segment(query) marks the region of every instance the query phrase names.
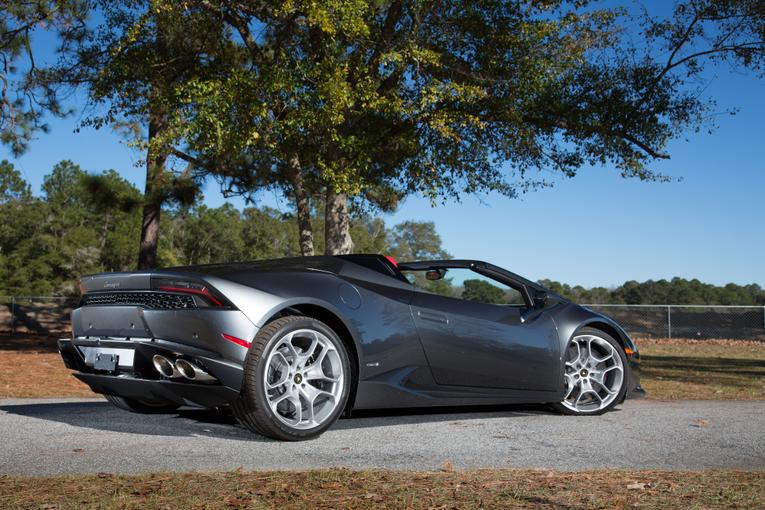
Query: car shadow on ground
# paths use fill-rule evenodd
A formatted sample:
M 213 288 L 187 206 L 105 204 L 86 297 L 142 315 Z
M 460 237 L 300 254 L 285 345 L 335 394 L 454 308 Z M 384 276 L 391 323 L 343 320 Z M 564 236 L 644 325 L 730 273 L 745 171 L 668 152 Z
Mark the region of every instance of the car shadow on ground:
M 25 403 L 0 405 L 0 413 L 4 413 L 60 423 L 75 427 L 125 433 L 164 436 L 187 437 L 195 436 L 248 441 L 273 441 L 250 432 L 238 424 L 234 417 L 226 410 L 183 408 L 171 413 L 159 414 L 137 414 L 118 409 L 105 401 Z M 347 430 L 363 428 L 443 422 L 458 422 L 466 425 L 470 420 L 497 418 L 509 419 L 535 415 L 555 414 L 548 408 L 540 405 L 502 405 L 498 406 L 457 407 L 393 410 L 355 411 L 351 416 L 340 419 L 330 430 Z

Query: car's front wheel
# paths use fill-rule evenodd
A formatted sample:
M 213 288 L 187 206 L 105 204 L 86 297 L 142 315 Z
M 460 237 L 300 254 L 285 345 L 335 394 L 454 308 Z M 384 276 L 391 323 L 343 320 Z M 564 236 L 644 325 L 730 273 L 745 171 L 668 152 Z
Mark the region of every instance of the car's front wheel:
M 242 393 L 232 407 L 235 417 L 247 428 L 262 435 L 281 440 L 302 440 L 316 437 L 332 425 L 342 413 L 347 401 L 351 382 L 351 374 L 348 354 L 344 344 L 334 331 L 323 323 L 312 318 L 300 316 L 286 316 L 270 322 L 257 334 L 246 357 Z
M 595 415 L 604 413 L 623 400 L 626 389 L 626 372 L 627 360 L 623 348 L 614 338 L 602 331 L 591 328 L 582 328 L 573 335 L 565 352 L 564 377 L 566 386 L 564 399 L 552 407 L 565 414 L 580 415 Z

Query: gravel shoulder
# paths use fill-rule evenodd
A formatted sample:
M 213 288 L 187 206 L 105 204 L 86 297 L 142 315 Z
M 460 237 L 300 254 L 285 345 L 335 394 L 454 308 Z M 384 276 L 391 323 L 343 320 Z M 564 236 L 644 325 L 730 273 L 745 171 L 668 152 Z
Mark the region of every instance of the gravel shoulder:
M 341 420 L 319 439 L 297 443 L 282 443 L 262 438 L 236 426 L 232 419 L 206 411 L 186 410 L 170 415 L 139 415 L 117 410 L 101 399 L 0 399 L 0 428 L 3 432 L 3 444 L 0 450 L 0 474 L 41 475 L 113 473 L 180 472 L 237 469 L 285 469 L 296 470 L 339 467 L 358 469 L 436 470 L 448 465 L 458 470 L 481 468 L 545 469 L 569 471 L 585 471 L 603 469 L 740 469 L 765 471 L 765 401 L 629 401 L 605 416 L 580 418 L 555 415 L 542 408 L 516 406 L 456 412 L 452 410 L 367 414 Z

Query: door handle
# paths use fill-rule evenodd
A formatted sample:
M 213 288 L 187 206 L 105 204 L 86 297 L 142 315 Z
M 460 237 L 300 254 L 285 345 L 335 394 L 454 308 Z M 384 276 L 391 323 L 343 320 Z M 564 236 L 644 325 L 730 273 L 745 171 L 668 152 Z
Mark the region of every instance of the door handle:
M 417 311 L 417 316 L 423 320 L 431 321 L 448 325 L 449 321 L 448 317 L 444 315 L 432 313 L 427 312 Z

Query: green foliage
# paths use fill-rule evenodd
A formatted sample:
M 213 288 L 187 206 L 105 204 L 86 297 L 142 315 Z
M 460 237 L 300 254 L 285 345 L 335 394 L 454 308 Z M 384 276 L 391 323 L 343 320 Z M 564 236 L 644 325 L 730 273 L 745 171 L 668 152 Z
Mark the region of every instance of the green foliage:
M 505 292 L 500 288 L 491 284 L 487 281 L 478 279 L 472 279 L 463 281 L 463 288 L 461 298 L 465 300 L 491 304 L 506 304 Z
M 294 215 L 282 213 L 272 208 L 259 208 L 249 207 L 242 212 L 243 229 L 242 230 L 245 247 L 245 252 L 242 257 L 243 260 L 265 259 L 299 256 L 297 232 L 294 226 Z
M 4 160 L 0 162 L 0 204 L 6 204 L 12 201 L 22 201 L 29 200 L 31 196 L 30 188 L 21 175 L 8 160 Z
M 629 281 L 613 289 L 598 287 L 587 289 L 581 286 L 572 286 L 549 280 L 543 280 L 539 282 L 554 292 L 579 303 L 604 304 L 688 304 L 711 305 L 765 305 L 765 290 L 756 284 L 742 286 L 731 283 L 724 286 L 717 286 L 703 283 L 696 279 L 690 280 L 674 278 L 670 280 L 650 280 L 643 282 Z
M 286 160 L 297 155 L 312 189 L 319 194 L 327 187 L 379 205 L 376 190 L 386 190 L 384 196 L 418 193 L 435 200 L 457 198 L 463 193 L 498 192 L 510 196 L 546 184 L 530 170 L 554 169 L 572 177 L 585 164 L 612 164 L 626 177 L 664 179 L 649 168 L 652 161 L 668 157 L 664 150 L 670 140 L 704 121 L 706 106 L 693 86 L 704 56 L 724 58 L 735 64 L 758 68 L 762 56 L 763 11 L 756 0 L 737 2 L 680 2 L 672 19 L 631 18 L 620 8 L 595 8 L 586 2 L 515 2 L 488 0 L 426 3 L 415 1 L 360 2 L 356 0 L 265 2 L 254 5 L 246 0 L 214 4 L 200 0 L 185 3 L 185 11 L 208 10 L 219 16 L 230 31 L 229 39 L 247 55 L 247 65 L 187 83 L 179 88 L 189 107 L 177 111 L 178 136 L 200 160 L 234 158 L 240 162 L 213 170 L 234 186 L 249 191 L 264 186 L 290 186 L 284 174 Z M 717 27 L 725 37 L 707 53 L 708 31 Z M 624 27 L 632 23 L 643 28 L 642 38 L 634 38 Z M 684 59 L 665 63 L 667 52 Z M 686 37 L 683 27 L 694 22 Z M 711 25 L 702 31 L 700 19 Z
M 19 172 L 8 162 L 0 162 L 0 215 L 14 220 L 0 223 L 0 295 L 76 295 L 78 278 L 85 274 L 106 271 L 125 271 L 135 269 L 137 262 L 136 244 L 140 234 L 142 193 L 113 170 L 91 175 L 70 161 L 61 161 L 44 179 L 41 197 L 35 197 Z M 266 207 L 248 207 L 241 211 L 228 204 L 213 209 L 195 201 L 191 206 L 164 210 L 163 214 L 166 224 L 159 238 L 159 259 L 162 266 L 191 265 L 299 256 L 299 249 L 294 215 Z M 351 229 L 357 242 L 353 250 L 358 253 L 383 253 L 400 252 L 407 246 L 402 239 L 420 235 L 427 240 L 427 249 L 422 247 L 418 253 L 444 253 L 433 223 L 406 222 L 391 229 L 381 219 L 360 215 L 353 218 Z M 321 217 L 313 220 L 321 226 Z
M 7 161 L 1 161 L 0 166 L 0 216 L 6 220 L 0 223 L 0 256 L 4 262 L 10 252 L 22 241 L 27 237 L 29 231 L 35 229 L 42 219 L 42 212 L 37 206 L 37 202 L 32 196 L 29 185 L 25 182 L 21 174 Z
M 689 128 L 699 128 L 711 117 L 698 80 L 707 60 L 762 73 L 765 54 L 765 14 L 761 0 L 680 0 L 668 18 L 629 14 L 629 10 L 581 1 L 518 2 L 502 0 L 428 2 L 401 0 L 367 2 L 359 0 L 284 1 L 128 0 L 0 2 L 0 51 L 3 87 L 0 140 L 18 153 L 40 123 L 41 109 L 62 113 L 57 101 L 61 88 L 86 87 L 90 104 L 85 125 L 121 127 L 147 156 L 147 188 L 143 199 L 158 208 L 163 204 L 192 205 L 204 177 L 212 173 L 232 192 L 247 194 L 276 187 L 290 196 L 302 186 L 313 199 L 331 192 L 360 206 L 389 210 L 406 194 L 418 193 L 433 201 L 458 199 L 465 193 L 497 192 L 511 197 L 547 184 L 542 171 L 551 169 L 570 177 L 590 163 L 616 167 L 626 178 L 665 179 L 651 169 L 652 162 L 669 157 L 665 147 Z M 58 64 L 44 70 L 31 66 L 30 33 L 36 26 L 59 32 Z M 345 249 L 346 211 L 327 221 L 330 250 Z M 376 226 L 356 227 L 357 245 L 380 247 Z M 25 55 L 31 69 L 8 88 L 15 62 Z M 154 246 L 155 229 L 145 229 L 145 246 Z M 99 25 L 85 23 L 89 10 L 98 13 Z M 154 263 L 148 248 L 142 263 Z
M 441 247 L 441 241 L 440 237 L 436 231 L 435 224 L 431 222 L 425 222 L 407 221 L 398 225 L 393 229 L 392 236 L 392 247 L 391 254 L 396 258 L 403 261 L 412 261 L 430 259 L 448 259 L 452 257 Z
M 35 64 L 32 39 L 35 30 L 45 30 L 56 33 L 62 46 L 81 40 L 83 24 L 88 16 L 88 3 L 83 0 L 32 0 L 28 1 L 0 0 L 0 144 L 8 146 L 15 155 L 25 152 L 34 133 L 38 131 L 46 132 L 48 128 L 42 118 L 46 111 L 60 115 L 66 114 L 54 96 L 34 94 L 34 90 L 38 83 L 38 69 Z
M 0 223 L 0 295 L 71 295 L 77 292 L 77 279 L 84 274 L 103 271 L 124 271 L 134 269 L 137 261 L 135 245 L 140 233 L 140 192 L 113 170 L 91 175 L 70 161 L 61 161 L 44 180 L 41 197 L 34 196 L 21 175 L 8 161 L 0 162 L 0 216 L 13 220 Z M 228 204 L 213 209 L 196 203 L 189 207 L 164 210 L 167 226 L 160 236 L 160 262 L 164 266 L 227 262 L 297 256 L 299 251 L 294 215 L 265 207 L 249 207 L 240 212 Z M 765 305 L 765 291 L 756 284 L 741 286 L 733 284 L 720 287 L 675 277 L 670 281 L 628 282 L 614 289 L 573 287 L 546 279 L 540 282 L 553 291 L 580 303 Z M 355 240 L 354 252 L 390 254 L 401 260 L 442 259 L 451 258 L 441 245 L 441 240 L 432 222 L 407 221 L 389 228 L 381 219 L 361 214 L 352 218 L 351 229 Z M 507 302 L 506 292 L 486 282 L 466 278 L 461 286 L 454 286 L 449 278 L 431 282 L 418 273 L 415 283 L 435 293 L 494 303 Z M 318 204 L 313 221 L 319 227 L 323 227 Z M 320 235 L 316 243 L 324 243 Z
M 0 247 L 3 258 L 0 294 L 73 294 L 77 292 L 77 278 L 84 274 L 108 270 L 126 270 L 135 267 L 135 245 L 140 225 L 140 218 L 135 208 L 125 207 L 125 203 L 133 203 L 141 196 L 136 189 L 112 170 L 97 176 L 89 175 L 77 165 L 69 161 L 62 161 L 44 178 L 42 197 L 33 197 L 22 179 L 19 187 L 27 191 L 0 205 L 0 212 L 6 217 L 14 217 L 14 222 L 5 222 L 0 239 Z M 95 179 L 104 196 L 94 193 L 92 188 Z M 4 170 L 16 171 L 8 164 Z

